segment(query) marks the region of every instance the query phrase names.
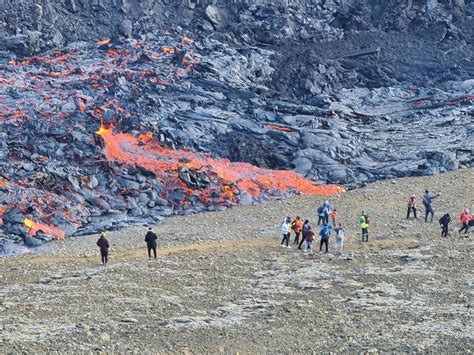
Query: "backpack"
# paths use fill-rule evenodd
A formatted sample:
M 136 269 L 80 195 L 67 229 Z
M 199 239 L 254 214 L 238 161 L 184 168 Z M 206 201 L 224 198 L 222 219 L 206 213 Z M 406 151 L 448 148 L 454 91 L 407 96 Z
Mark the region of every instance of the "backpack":
M 324 230 L 322 235 L 320 236 L 324 239 L 329 238 L 331 234 L 331 230 L 329 228 Z
M 445 224 L 449 224 L 451 221 L 450 216 L 449 216 L 446 214 L 442 216 L 439 220 L 439 224 L 441 225 Z
M 317 209 L 317 213 L 320 215 L 323 214 L 324 208 L 325 207 L 321 206 Z

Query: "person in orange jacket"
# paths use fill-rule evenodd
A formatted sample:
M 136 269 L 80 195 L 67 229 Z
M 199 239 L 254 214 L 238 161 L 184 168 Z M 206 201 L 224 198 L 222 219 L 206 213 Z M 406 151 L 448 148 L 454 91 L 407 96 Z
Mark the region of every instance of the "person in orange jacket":
M 303 223 L 300 217 L 296 215 L 296 219 L 292 222 L 292 228 L 295 233 L 294 243 L 292 244 L 298 244 L 299 242 L 299 238 L 302 231 Z
M 338 214 L 338 212 L 336 208 L 333 208 L 330 213 L 332 221 L 333 227 L 334 228 L 336 228 L 336 223 L 337 225 L 336 221 Z

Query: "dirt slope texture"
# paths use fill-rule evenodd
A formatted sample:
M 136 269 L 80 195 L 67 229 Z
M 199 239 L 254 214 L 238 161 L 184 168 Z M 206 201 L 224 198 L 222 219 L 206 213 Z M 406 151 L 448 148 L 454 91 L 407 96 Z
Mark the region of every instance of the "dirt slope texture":
M 410 178 L 375 183 L 331 199 L 348 228 L 346 250 L 344 256 L 324 255 L 315 258 L 294 249 L 279 248 L 279 222 L 289 213 L 314 219 L 315 207 L 324 201 L 316 197 L 298 197 L 257 205 L 240 206 L 224 211 L 168 219 L 155 229 L 160 237 L 158 261 L 148 262 L 143 240 L 145 228 L 135 228 L 108 233 L 111 244 L 110 265 L 106 268 L 100 267 L 94 235 L 48 244 L 38 253 L 0 259 L 0 346 L 4 352 L 82 351 L 242 352 L 247 353 L 328 352 L 472 352 L 474 332 L 472 318 L 474 270 L 472 231 L 464 238 L 456 232 L 458 212 L 464 207 L 474 207 L 473 169 L 431 177 Z M 419 196 L 426 187 L 442 194 L 434 203 L 436 214 L 435 222 L 426 224 L 419 220 L 404 220 L 407 194 L 413 191 Z M 370 243 L 358 243 L 358 213 L 365 208 L 372 218 Z M 446 211 L 451 212 L 454 220 L 448 239 L 441 239 L 436 218 Z

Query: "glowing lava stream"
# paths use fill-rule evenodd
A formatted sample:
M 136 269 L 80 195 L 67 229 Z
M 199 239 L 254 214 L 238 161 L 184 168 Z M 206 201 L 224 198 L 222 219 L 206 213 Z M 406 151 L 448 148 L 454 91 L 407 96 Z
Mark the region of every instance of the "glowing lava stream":
M 258 198 L 263 191 L 270 195 L 292 193 L 330 195 L 346 191 L 337 185 L 317 185 L 312 181 L 303 178 L 293 171 L 272 170 L 259 168 L 247 163 L 233 163 L 226 159 L 216 160 L 204 155 L 183 150 L 172 150 L 152 141 L 152 134 L 142 135 L 138 138 L 125 133 L 114 133 L 112 129 L 101 127 L 97 132 L 103 139 L 105 143 L 104 151 L 108 159 L 118 161 L 130 165 L 137 165 L 154 172 L 159 179 L 166 184 L 166 179 L 171 179 L 178 182 L 181 186 L 185 186 L 177 176 L 177 170 L 181 168 L 189 168 L 202 169 L 209 172 L 214 172 L 223 182 L 222 189 L 227 189 L 231 186 L 235 186 L 238 190 L 246 192 L 253 197 Z
M 64 231 L 59 228 L 56 227 L 43 224 L 37 223 L 25 217 L 24 221 L 24 225 L 29 228 L 30 228 L 30 230 L 28 234 L 31 236 L 35 236 L 38 231 L 41 231 L 49 235 L 53 236 L 58 240 L 64 239 L 65 235 Z

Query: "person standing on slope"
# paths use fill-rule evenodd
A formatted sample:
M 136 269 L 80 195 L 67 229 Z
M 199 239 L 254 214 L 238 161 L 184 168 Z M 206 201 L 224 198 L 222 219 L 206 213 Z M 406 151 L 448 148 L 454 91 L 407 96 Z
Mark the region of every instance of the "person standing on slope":
M 317 224 L 319 227 L 321 223 L 324 223 L 324 205 L 321 205 L 317 210 L 317 212 L 318 220 Z
M 147 234 L 145 235 L 145 239 L 144 239 L 147 244 L 148 254 L 149 260 L 151 260 L 151 251 L 153 251 L 155 261 L 157 257 L 157 235 L 153 232 L 151 226 L 148 230 Z
M 320 253 L 322 253 L 323 244 L 324 246 L 325 244 L 325 253 L 328 253 L 329 249 L 328 251 L 329 238 L 331 234 L 331 229 L 329 225 L 325 223 L 324 224 L 319 233 L 321 239 L 320 240 Z
M 362 232 L 362 242 L 368 242 L 368 237 L 369 237 L 368 233 L 368 229 L 370 221 L 369 220 L 366 212 L 364 211 L 362 211 L 360 218 L 360 225 Z
M 338 212 L 336 208 L 333 208 L 330 214 L 331 216 L 333 227 L 334 228 L 336 228 Z
M 302 229 L 302 238 L 298 246 L 298 250 L 299 248 L 301 251 L 301 247 L 306 238 L 306 234 L 308 230 L 312 229 L 311 224 L 310 226 L 309 220 L 306 219 L 304 222 Z
M 286 243 L 286 247 L 288 248 L 292 248 L 289 245 L 290 236 L 291 224 L 291 218 L 287 216 L 286 220 L 284 220 L 281 226 L 281 232 L 283 237 L 281 242 L 281 246 L 284 247 L 284 245 L 282 244 Z
M 458 231 L 460 235 L 463 230 L 465 231 L 465 234 L 468 233 L 469 225 L 470 219 L 471 221 L 471 217 L 469 214 L 469 210 L 466 208 L 465 208 L 460 215 L 460 218 L 459 218 L 462 225 L 461 229 Z
M 339 223 L 337 227 L 334 230 L 336 234 L 334 244 L 334 254 L 336 254 L 337 253 L 342 254 L 343 250 L 344 240 L 344 229 L 342 223 Z
M 323 204 L 324 222 L 325 223 L 329 225 L 329 219 L 330 211 L 332 210 L 332 206 L 330 205 L 328 201 L 325 201 L 324 206 Z
M 451 222 L 451 218 L 448 212 L 439 219 L 439 223 L 440 223 L 442 229 L 441 234 L 442 237 L 447 237 L 448 233 L 449 223 Z
M 101 260 L 103 265 L 106 266 L 106 265 L 108 261 L 108 254 L 110 246 L 108 241 L 106 238 L 106 233 L 104 232 L 102 232 L 99 239 L 96 244 L 100 247 L 101 256 Z
M 306 230 L 305 238 L 306 242 L 306 246 L 305 251 L 310 251 L 312 255 L 314 254 L 313 250 L 313 246 L 314 236 L 315 234 L 311 228 L 311 226 L 308 227 L 310 228 Z
M 434 215 L 434 211 L 432 207 L 432 201 L 436 198 L 440 196 L 440 194 L 434 195 L 430 195 L 428 189 L 426 189 L 424 194 L 423 197 L 423 204 L 425 208 L 425 223 L 427 223 L 429 213 L 430 215 L 431 213 L 431 222 L 433 222 Z
M 292 223 L 292 229 L 293 229 L 295 233 L 294 244 L 298 245 L 299 241 L 299 238 L 302 231 L 303 223 L 301 220 L 302 219 L 298 216 L 296 216 L 296 218 Z
M 411 211 L 413 211 L 413 212 L 415 219 L 417 219 L 417 215 L 416 200 L 416 195 L 413 193 L 409 198 L 407 208 L 408 206 L 407 212 L 406 219 L 409 219 Z

